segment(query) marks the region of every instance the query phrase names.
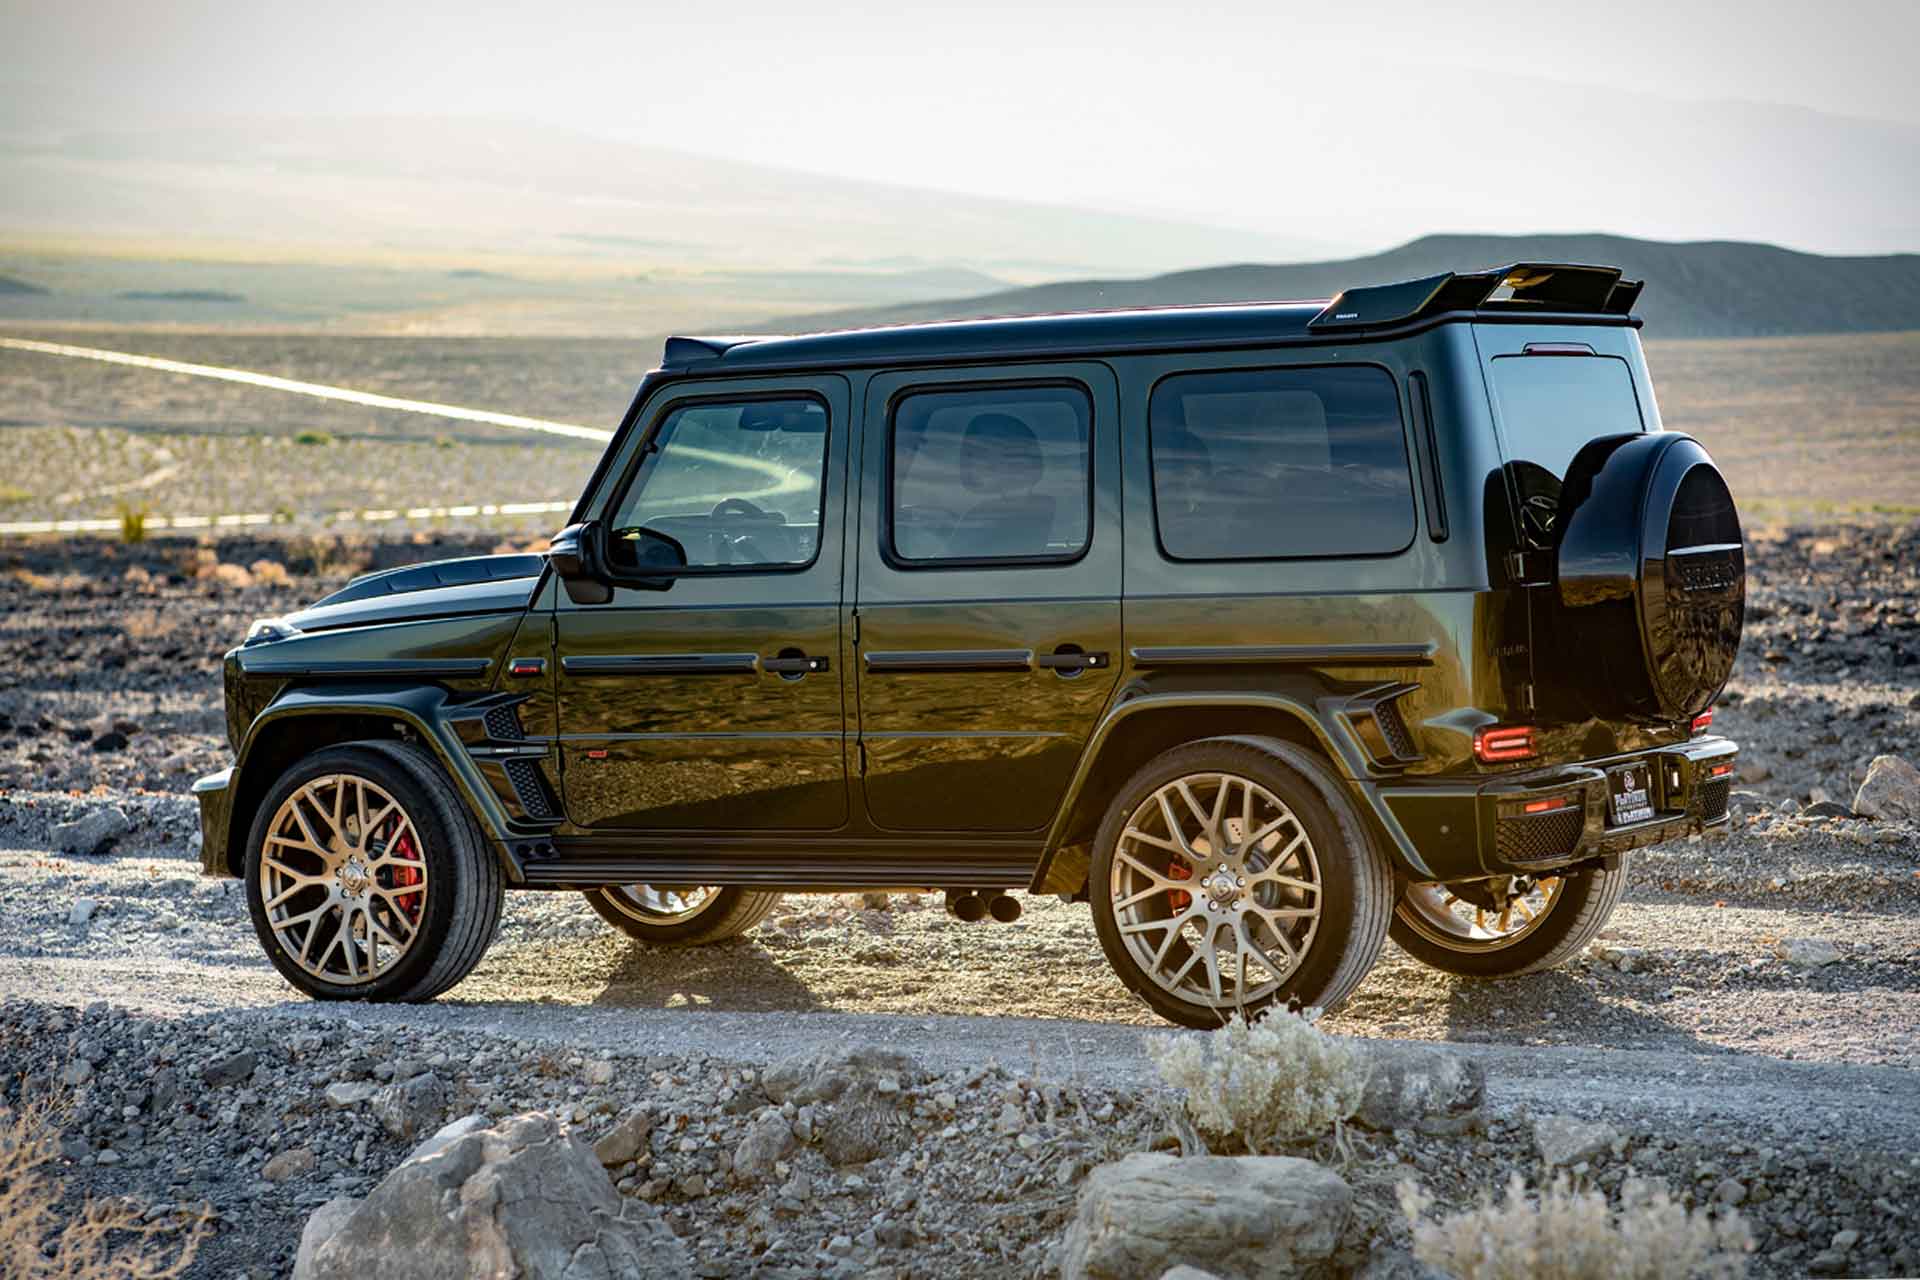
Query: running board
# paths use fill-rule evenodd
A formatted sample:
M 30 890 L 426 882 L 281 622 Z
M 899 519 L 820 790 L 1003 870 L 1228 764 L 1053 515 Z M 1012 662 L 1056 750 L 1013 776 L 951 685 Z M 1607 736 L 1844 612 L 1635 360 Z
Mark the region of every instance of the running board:
M 1040 857 L 1038 845 L 930 857 L 923 849 L 912 854 L 852 851 L 843 843 L 811 856 L 785 851 L 779 854 L 713 853 L 615 851 L 604 843 L 555 840 L 553 856 L 524 858 L 521 883 L 526 888 L 585 889 L 633 883 L 677 885 L 747 886 L 793 892 L 828 892 L 880 889 L 1013 888 L 1029 884 Z

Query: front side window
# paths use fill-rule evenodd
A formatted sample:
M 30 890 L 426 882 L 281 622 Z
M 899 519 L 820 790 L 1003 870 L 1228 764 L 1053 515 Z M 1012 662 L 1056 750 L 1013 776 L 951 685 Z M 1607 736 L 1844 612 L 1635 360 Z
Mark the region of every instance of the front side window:
M 701 568 L 799 567 L 813 562 L 820 544 L 828 420 L 825 406 L 812 398 L 793 398 L 696 404 L 675 409 L 662 421 L 609 525 L 608 556 L 629 569 L 659 563 L 659 547 L 677 543 L 687 567 Z
M 891 429 L 889 533 L 892 556 L 908 563 L 957 563 L 1013 560 L 1055 562 L 1076 559 L 1087 547 L 1091 523 L 1090 398 L 1082 388 L 1055 385 L 909 393 L 895 404 Z
M 1396 386 L 1388 372 L 1375 367 L 1311 368 L 1186 373 L 1163 379 L 1153 390 L 1148 409 L 1155 508 L 1161 545 L 1170 559 L 1223 560 L 1379 554 L 1401 551 L 1412 541 L 1415 515 L 1410 471 Z

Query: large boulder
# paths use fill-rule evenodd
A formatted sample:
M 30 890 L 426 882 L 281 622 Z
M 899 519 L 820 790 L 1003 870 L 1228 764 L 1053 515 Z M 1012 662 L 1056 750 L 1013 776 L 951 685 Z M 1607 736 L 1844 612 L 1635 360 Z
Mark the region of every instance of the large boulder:
M 436 1135 L 380 1182 L 363 1201 L 331 1201 L 311 1218 L 296 1260 L 294 1280 L 356 1280 L 377 1275 L 386 1280 L 462 1280 L 469 1276 L 513 1277 L 517 1280 L 660 1280 L 691 1274 L 692 1263 L 682 1244 L 649 1205 L 619 1196 L 590 1149 L 559 1129 L 550 1116 L 528 1113 L 482 1129 L 469 1118 Z
M 1362 1126 L 1377 1131 L 1409 1130 L 1432 1135 L 1455 1135 L 1484 1127 L 1485 1072 L 1480 1063 L 1458 1052 L 1436 1046 L 1369 1040 L 1364 1046 L 1371 1065 L 1363 1098 L 1355 1119 Z
M 127 815 L 117 807 L 103 806 L 90 810 L 75 820 L 53 826 L 50 839 L 58 852 L 82 854 L 98 854 L 106 852 L 120 839 L 131 832 L 132 824 Z
M 1535 1145 L 1542 1162 L 1549 1168 L 1594 1161 L 1607 1154 L 1619 1138 L 1618 1132 L 1605 1122 L 1588 1122 L 1564 1115 L 1550 1114 L 1536 1118 L 1534 1128 Z
M 1852 809 L 1859 815 L 1890 822 L 1920 822 L 1920 771 L 1901 757 L 1882 755 L 1874 758 L 1853 802 Z
M 1352 1193 L 1342 1178 L 1310 1161 L 1289 1157 L 1254 1156 L 1181 1158 L 1164 1154 L 1134 1154 L 1092 1172 L 1085 1184 L 1063 1246 L 1061 1271 L 1065 1280 L 1133 1280 L 1185 1265 L 1224 1280 L 1274 1280 L 1331 1275 L 1332 1261 L 1351 1212 Z

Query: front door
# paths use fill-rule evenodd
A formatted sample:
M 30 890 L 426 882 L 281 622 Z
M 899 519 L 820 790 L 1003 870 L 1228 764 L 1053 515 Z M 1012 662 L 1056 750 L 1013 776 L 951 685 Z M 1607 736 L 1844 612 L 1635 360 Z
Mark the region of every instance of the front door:
M 611 470 L 605 498 L 588 514 L 606 524 L 610 558 L 633 555 L 642 529 L 670 538 L 684 549 L 685 565 L 662 591 L 616 587 L 606 604 L 575 604 L 561 592 L 556 615 L 561 759 L 566 815 L 583 827 L 643 830 L 825 830 L 843 825 L 848 814 L 839 634 L 848 393 L 844 379 L 824 376 L 670 386 L 645 411 L 645 429 Z
M 1114 684 L 1121 634 L 1117 392 L 1111 370 L 1096 363 L 885 373 L 869 382 L 863 421 L 856 606 L 859 724 L 865 804 L 875 826 L 894 831 L 1035 831 L 1048 825 Z

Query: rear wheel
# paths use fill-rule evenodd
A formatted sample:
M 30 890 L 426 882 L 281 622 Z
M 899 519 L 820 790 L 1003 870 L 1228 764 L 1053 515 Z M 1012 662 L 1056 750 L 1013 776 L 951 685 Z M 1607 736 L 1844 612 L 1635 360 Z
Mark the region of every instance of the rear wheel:
M 595 911 L 607 922 L 638 941 L 656 945 L 700 945 L 738 936 L 759 925 L 782 899 L 779 893 L 754 891 L 739 887 L 693 886 L 655 886 L 636 883 L 588 891 L 585 896 Z
M 504 896 L 500 867 L 464 804 L 431 755 L 417 746 L 394 742 L 358 742 L 320 750 L 289 771 L 269 791 L 250 830 L 245 870 L 247 899 L 257 934 L 275 968 L 297 988 L 321 999 L 427 1000 L 452 987 L 477 965 L 496 929 Z
M 1120 790 L 1099 832 L 1090 880 L 1096 931 L 1118 977 L 1162 1016 L 1186 1026 L 1217 1028 L 1238 1012 L 1250 1017 L 1277 1002 L 1331 1009 L 1344 1000 L 1368 973 L 1384 944 L 1394 892 L 1390 869 L 1336 782 L 1311 754 L 1281 740 L 1249 737 L 1204 740 L 1170 750 L 1145 766 Z
M 1627 872 L 1624 858 L 1614 869 L 1592 868 L 1543 877 L 1498 877 L 1462 884 L 1407 884 L 1396 909 L 1390 935 L 1399 946 L 1428 966 L 1463 976 L 1487 978 L 1510 976 L 1556 967 L 1586 947 L 1606 924 L 1625 891 Z

